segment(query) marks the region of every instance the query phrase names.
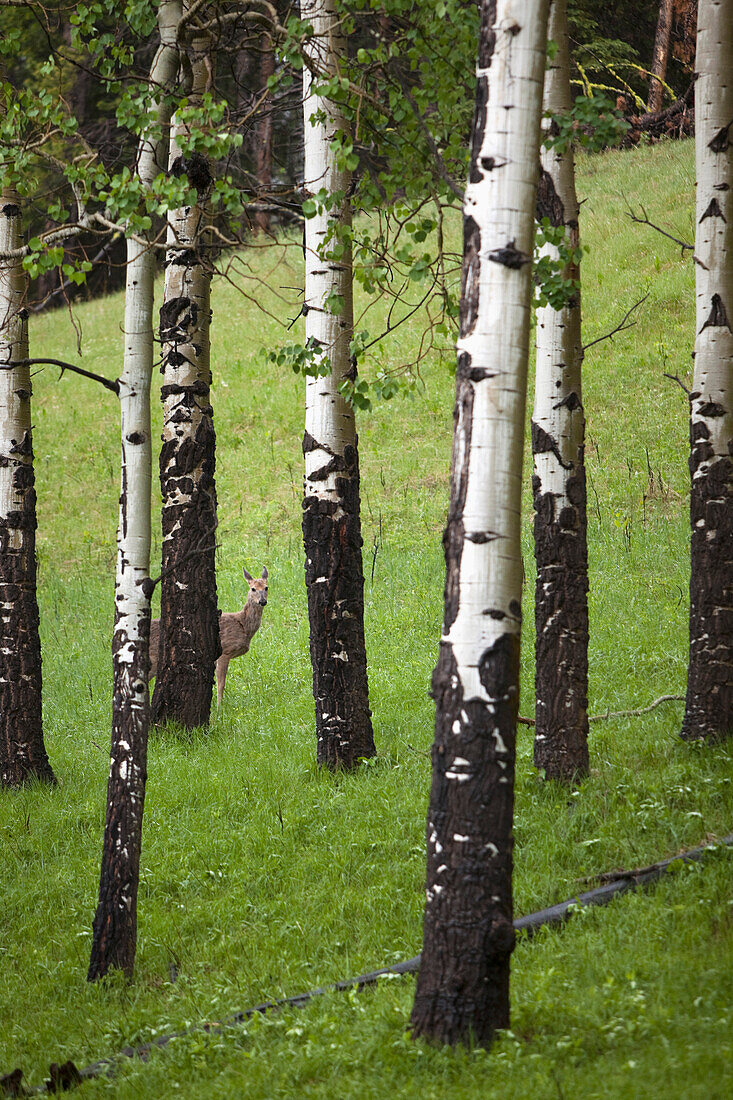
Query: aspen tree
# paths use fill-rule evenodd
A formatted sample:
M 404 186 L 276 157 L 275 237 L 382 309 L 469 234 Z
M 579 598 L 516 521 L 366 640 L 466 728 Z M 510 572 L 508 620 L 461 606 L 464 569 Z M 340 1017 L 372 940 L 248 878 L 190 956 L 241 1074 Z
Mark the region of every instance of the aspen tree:
M 136 947 L 137 898 L 146 776 L 149 699 L 148 690 L 150 613 L 151 459 L 150 391 L 153 362 L 153 331 L 152 327 L 154 256 L 146 241 L 128 237 L 127 254 L 123 370 L 119 380 L 121 427 L 121 485 L 113 642 L 113 701 L 111 755 L 98 904 L 95 916 L 88 980 L 97 980 L 114 967 L 132 977 Z M 144 189 L 167 164 L 160 135 L 164 135 L 166 149 L 171 106 L 165 94 L 175 82 L 179 61 L 177 39 L 182 0 L 161 0 L 158 12 L 160 44 L 150 68 L 150 86 L 156 90 L 154 117 L 142 134 L 137 153 L 136 174 Z
M 552 144 L 553 126 L 547 121 L 545 133 L 548 147 L 542 147 L 537 203 L 537 220 L 547 219 L 552 227 L 563 230 L 567 258 L 562 278 L 578 285 L 572 297 L 559 309 L 550 304 L 537 309 L 535 398 L 532 422 L 534 523 L 535 554 L 537 563 L 535 613 L 536 635 L 536 715 L 534 765 L 545 770 L 546 778 L 568 781 L 588 773 L 588 581 L 584 445 L 585 421 L 581 388 L 582 347 L 579 272 L 579 229 L 572 146 Z M 551 0 L 548 37 L 557 50 L 547 64 L 544 95 L 545 116 L 569 113 L 571 106 L 566 0 Z M 545 244 L 543 252 L 556 260 L 560 254 L 557 245 Z
M 211 380 L 209 335 L 211 266 L 205 257 L 203 233 L 206 225 L 206 201 L 213 181 L 208 158 L 196 153 L 183 155 L 179 142 L 189 136 L 185 125 L 174 122 L 171 131 L 169 170 L 175 176 L 185 176 L 196 193 L 196 201 L 169 213 L 164 302 L 161 313 L 163 431 L 160 461 L 162 504 L 161 630 L 152 713 L 155 721 L 171 719 L 188 729 L 209 723 L 215 663 L 220 653 L 215 566 L 216 493 L 214 480 L 215 435 L 210 397 Z M 188 99 L 191 108 L 199 105 L 212 80 L 211 43 L 208 37 L 194 37 L 189 51 L 192 85 Z
M 12 787 L 32 778 L 52 782 L 56 780 L 47 756 L 42 731 L 42 686 L 39 617 L 36 592 L 36 560 L 35 549 L 36 515 L 31 417 L 31 385 L 29 365 L 17 365 L 17 361 L 28 359 L 28 339 L 25 278 L 20 257 L 0 259 L 0 784 Z M 21 250 L 21 208 L 18 193 L 9 186 L 0 193 L 0 255 Z
M 685 712 L 681 734 L 685 740 L 716 739 L 733 734 L 733 0 L 701 0 L 698 10 L 695 95 L 696 209 L 695 271 L 696 275 L 696 332 L 693 383 L 690 395 L 691 551 L 689 662 Z
M 349 354 L 353 328 L 349 190 L 350 174 L 338 153 L 349 126 L 337 103 L 318 92 L 318 82 L 338 74 L 339 59 L 346 51 L 334 0 L 305 0 L 301 5 L 302 18 L 315 32 L 306 45 L 315 76 L 309 67 L 304 68 L 304 191 L 308 197 L 325 191 L 327 198 L 315 201 L 316 213 L 305 222 L 305 288 L 303 309 L 308 344 L 316 349 L 325 373 L 307 378 L 304 445 L 305 485 L 303 524 L 317 738 L 317 761 L 331 768 L 357 766 L 359 759 L 375 755 L 368 692 L 364 624 L 362 545 L 360 515 L 358 447 L 353 409 L 339 390 L 343 381 L 355 379 L 356 367 Z
M 509 1027 L 509 965 L 515 939 L 512 908 L 513 796 L 521 618 L 522 567 L 520 541 L 521 482 L 531 295 L 531 267 L 548 6 L 543 0 L 481 0 L 476 103 L 469 176 L 464 203 L 464 252 L 449 515 L 444 540 L 447 571 L 443 635 L 433 682 L 436 711 L 433 774 L 427 824 L 427 873 L 423 952 L 411 1022 L 414 1036 L 440 1043 L 489 1043 L 496 1029 Z

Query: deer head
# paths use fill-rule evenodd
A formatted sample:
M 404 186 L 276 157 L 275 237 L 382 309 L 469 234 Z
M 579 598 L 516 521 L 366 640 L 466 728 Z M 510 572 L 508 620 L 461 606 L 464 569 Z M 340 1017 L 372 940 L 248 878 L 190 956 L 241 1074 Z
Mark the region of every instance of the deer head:
M 267 603 L 268 595 L 268 583 L 267 585 L 268 573 L 267 568 L 263 568 L 262 574 L 262 578 L 253 578 L 243 566 L 243 574 L 249 586 L 249 591 L 247 603 L 256 603 L 264 607 Z

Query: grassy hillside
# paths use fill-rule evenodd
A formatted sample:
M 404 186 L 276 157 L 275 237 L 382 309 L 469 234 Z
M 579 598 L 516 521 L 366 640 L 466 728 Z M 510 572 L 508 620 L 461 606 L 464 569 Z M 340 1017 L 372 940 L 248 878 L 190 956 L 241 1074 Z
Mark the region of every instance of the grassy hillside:
M 0 1076 L 18 1065 L 38 1084 L 52 1061 L 85 1064 L 129 1044 L 411 956 L 420 951 L 424 872 L 424 834 L 434 710 L 426 692 L 441 632 L 443 569 L 440 537 L 446 511 L 453 395 L 451 354 L 425 363 L 421 393 L 380 407 L 360 421 L 368 653 L 378 759 L 357 775 L 332 777 L 316 770 L 300 536 L 302 380 L 267 363 L 266 350 L 292 339 L 283 326 L 299 311 L 300 249 L 269 245 L 250 250 L 214 291 L 214 402 L 218 435 L 220 607 L 234 611 L 246 596 L 240 568 L 270 571 L 270 603 L 250 654 L 231 665 L 225 701 L 208 734 L 187 737 L 168 731 L 151 735 L 135 982 L 87 986 L 85 978 L 99 873 L 110 725 L 110 650 L 118 484 L 117 406 L 112 396 L 84 380 L 40 372 L 34 383 L 46 741 L 60 786 L 3 794 L 0 802 Z M 520 942 L 513 963 L 513 1032 L 487 1053 L 430 1050 L 405 1035 L 414 982 L 401 977 L 359 996 L 330 996 L 218 1036 L 182 1038 L 146 1063 L 130 1062 L 115 1080 L 84 1085 L 86 1096 L 287 1097 L 535 1098 L 612 1097 L 724 1098 L 733 1091 L 731 854 L 718 852 L 701 868 L 683 869 L 653 892 L 577 916 L 566 929 Z M 586 361 L 591 591 L 590 712 L 642 706 L 659 695 L 684 691 L 688 577 L 686 396 L 663 372 L 690 382 L 694 269 L 676 245 L 625 218 L 626 203 L 644 203 L 650 218 L 682 238 L 693 238 L 693 146 L 682 143 L 585 159 L 581 168 L 585 342 L 615 327 L 630 305 L 648 292 L 635 327 L 589 349 Z M 532 766 L 532 731 L 520 730 L 516 806 L 516 912 L 525 913 L 572 895 L 593 872 L 643 864 L 733 830 L 731 748 L 685 745 L 677 739 L 682 706 L 670 703 L 643 717 L 592 725 L 591 776 L 572 794 L 540 780 Z M 85 365 L 112 377 L 120 370 L 122 301 L 113 296 L 75 309 Z M 522 713 L 532 714 L 533 566 L 529 488 L 523 532 L 526 575 Z M 31 354 L 72 358 L 78 339 L 66 313 L 33 320 Z M 383 354 L 391 365 L 410 359 L 421 333 L 416 322 L 393 333 Z

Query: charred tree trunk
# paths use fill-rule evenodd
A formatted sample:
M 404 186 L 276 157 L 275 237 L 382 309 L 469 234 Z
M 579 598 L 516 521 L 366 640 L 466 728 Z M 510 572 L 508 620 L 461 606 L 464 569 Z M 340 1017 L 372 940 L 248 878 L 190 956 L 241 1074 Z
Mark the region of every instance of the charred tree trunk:
M 162 535 L 161 628 L 152 711 L 154 722 L 173 720 L 188 729 L 209 724 L 215 664 L 220 653 L 215 564 L 215 531 L 218 517 L 215 484 L 215 435 L 210 397 L 211 378 L 209 344 L 211 266 L 206 259 L 202 234 L 206 221 L 206 201 L 213 181 L 208 160 L 196 154 L 185 159 L 177 142 L 180 132 L 175 125 L 171 131 L 170 170 L 173 175 L 186 175 L 199 200 L 169 214 L 168 249 L 160 334 L 163 353 L 163 445 L 160 457 L 160 477 L 162 496 Z M 196 105 L 207 89 L 211 67 L 205 63 L 210 43 L 195 38 L 191 51 L 193 82 L 189 103 Z
M 579 276 L 579 229 L 572 146 L 565 149 L 542 149 L 537 206 L 537 220 L 548 219 L 553 227 L 564 226 L 566 247 L 575 255 L 566 265 L 562 278 L 579 284 L 573 299 L 558 311 L 549 305 L 537 309 L 535 401 L 532 424 L 535 558 L 537 563 L 535 615 L 536 633 L 536 715 L 534 765 L 545 770 L 545 778 L 569 782 L 589 772 L 587 699 L 588 683 L 588 581 L 584 444 L 585 423 L 581 386 L 582 345 Z M 568 112 L 571 106 L 566 0 L 551 0 L 548 37 L 559 46 L 545 74 L 544 110 L 547 115 Z M 557 247 L 545 245 L 545 252 L 557 258 Z
M 31 779 L 56 782 L 44 745 L 42 725 L 42 679 L 36 580 L 35 534 L 37 525 L 31 423 L 31 383 L 29 366 L 13 366 L 14 361 L 28 358 L 27 310 L 25 301 L 26 281 L 20 259 L 0 261 L 0 784 L 13 787 Z M 21 244 L 21 209 L 16 191 L 4 190 L 0 196 L 0 253 L 18 249 Z
M 659 13 L 653 50 L 650 85 L 646 112 L 655 113 L 661 110 L 664 90 L 663 83 L 665 79 L 669 54 L 673 11 L 673 0 L 660 0 Z
M 148 686 L 150 617 L 151 459 L 150 391 L 153 360 L 152 320 L 154 263 L 152 250 L 132 238 L 128 240 L 124 362 L 119 384 L 121 419 L 121 485 L 113 642 L 113 703 L 111 755 L 98 904 L 93 925 L 93 936 L 88 981 L 98 980 L 115 967 L 131 979 L 136 949 L 137 898 L 145 789 L 149 706 Z M 160 44 L 150 71 L 150 84 L 166 92 L 173 85 L 178 69 L 177 29 L 181 16 L 181 0 L 162 0 L 158 12 Z M 138 148 L 137 175 L 145 187 L 166 164 L 162 145 L 144 131 Z M 167 135 L 171 109 L 163 96 L 156 105 L 155 130 Z
M 262 203 L 269 201 L 272 185 L 272 172 L 273 106 L 272 95 L 267 95 L 260 108 L 261 113 L 257 130 L 256 169 L 259 199 Z M 260 80 L 262 91 L 266 91 L 268 79 L 275 73 L 275 56 L 272 38 L 269 34 L 264 34 L 261 41 Z M 270 214 L 266 211 L 259 211 L 255 216 L 255 222 L 258 229 L 264 232 L 270 232 Z
M 355 378 L 355 366 L 349 356 L 353 326 L 351 251 L 349 242 L 350 214 L 348 199 L 342 197 L 338 204 L 305 221 L 306 276 L 303 313 L 306 319 L 306 336 L 318 349 L 329 372 L 324 376 L 307 378 L 304 448 L 305 463 L 305 490 L 303 524 L 316 723 L 318 763 L 333 768 L 355 768 L 360 758 L 375 756 L 368 691 L 364 625 L 362 545 L 360 518 L 358 447 L 353 409 L 338 389 L 343 380 Z M 304 69 L 305 194 L 325 188 L 329 194 L 347 194 L 350 174 L 338 166 L 333 142 L 337 135 L 347 131 L 347 123 L 335 104 L 314 92 L 314 78 Z M 315 34 L 308 47 L 320 73 L 335 73 L 345 46 L 333 0 L 303 0 L 301 17 L 313 26 Z
M 509 966 L 515 938 L 512 921 L 513 795 L 521 617 L 522 568 L 520 540 L 521 482 L 531 295 L 531 265 L 548 3 L 482 0 L 476 105 L 469 180 L 464 199 L 464 249 L 450 506 L 444 540 L 447 572 L 443 637 L 432 684 L 437 710 L 427 837 L 427 876 L 423 952 L 411 1022 L 414 1036 L 440 1043 L 474 1042 L 488 1046 L 496 1029 L 509 1027 Z
M 686 704 L 681 735 L 685 740 L 714 740 L 733 735 L 733 84 L 730 61 L 733 57 L 733 0 L 701 0 L 698 13 L 695 101 L 696 123 L 696 333 L 693 386 L 690 394 L 691 552 L 690 607 L 690 644 Z

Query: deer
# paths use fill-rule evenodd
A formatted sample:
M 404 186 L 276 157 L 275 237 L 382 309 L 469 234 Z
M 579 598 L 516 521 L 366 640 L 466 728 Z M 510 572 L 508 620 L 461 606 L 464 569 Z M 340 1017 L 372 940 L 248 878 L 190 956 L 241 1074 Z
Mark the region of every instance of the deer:
M 260 627 L 263 611 L 268 599 L 268 569 L 263 567 L 261 578 L 253 578 L 243 566 L 243 574 L 249 586 L 248 597 L 242 610 L 238 612 L 220 614 L 219 627 L 221 654 L 216 664 L 217 708 L 221 706 L 227 673 L 231 659 L 247 653 L 254 635 Z M 156 619 L 151 621 L 150 642 L 150 680 L 156 675 L 160 632 L 160 620 Z

